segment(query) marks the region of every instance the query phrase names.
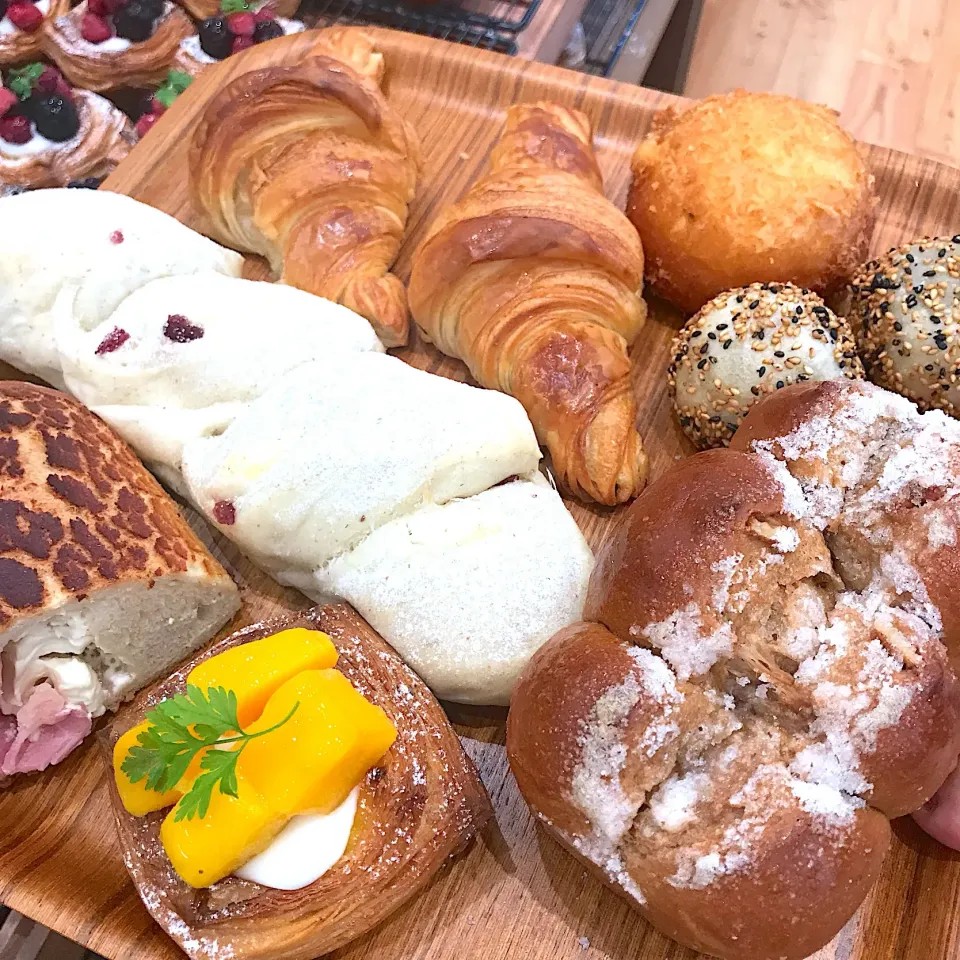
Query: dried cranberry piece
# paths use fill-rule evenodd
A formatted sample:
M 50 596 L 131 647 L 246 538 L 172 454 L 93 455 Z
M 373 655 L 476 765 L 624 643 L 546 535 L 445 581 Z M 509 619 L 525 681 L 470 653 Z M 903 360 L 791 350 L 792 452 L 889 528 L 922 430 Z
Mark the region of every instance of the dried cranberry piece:
M 165 337 L 177 343 L 184 343 L 199 339 L 204 336 L 204 329 L 200 326 L 191 324 L 187 318 L 181 315 L 169 315 L 163 331 Z
M 125 330 L 116 326 L 103 340 L 96 349 L 96 355 L 101 356 L 114 351 L 118 349 L 130 339 L 130 334 Z
M 220 500 L 215 502 L 213 509 L 213 515 L 215 520 L 222 525 L 233 525 L 236 520 L 236 508 L 232 501 L 226 500 Z

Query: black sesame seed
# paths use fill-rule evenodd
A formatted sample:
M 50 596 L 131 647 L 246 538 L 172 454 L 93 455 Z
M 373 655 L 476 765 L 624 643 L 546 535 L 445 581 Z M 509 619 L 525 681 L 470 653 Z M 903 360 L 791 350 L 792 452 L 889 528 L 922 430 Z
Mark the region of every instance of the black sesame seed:
M 835 343 L 837 340 L 839 331 L 835 328 L 830 328 L 828 332 L 829 332 L 831 338 Z
M 770 284 L 769 287 L 769 291 L 774 294 L 778 294 L 779 292 L 779 287 L 775 284 Z
M 937 256 L 938 258 L 942 258 L 945 257 L 946 253 L 946 248 L 940 248 L 938 251 Z
M 809 289 L 804 287 L 801 291 L 802 295 L 806 296 L 810 293 Z
M 933 364 L 926 364 L 924 367 L 925 371 L 932 372 L 934 368 Z
M 928 277 L 933 277 L 936 275 L 936 271 L 932 269 L 931 269 L 924 272 L 923 276 Z
M 697 364 L 697 368 L 702 370 L 707 364 L 707 359 L 705 358 L 700 360 Z
M 702 355 L 706 353 L 709 349 L 709 345 L 710 344 L 706 343 L 700 347 L 699 353 Z
M 783 350 L 778 350 L 774 352 L 774 356 L 778 358 L 785 358 L 785 354 Z
M 764 377 L 766 372 L 766 368 L 765 366 L 761 366 L 757 371 L 759 377 Z
M 914 263 L 915 261 L 914 255 L 910 253 L 906 253 L 906 258 L 910 263 Z
M 731 345 L 733 341 L 731 340 L 733 339 L 729 339 L 725 341 L 724 341 L 722 345 L 724 350 L 728 349 Z
M 784 386 L 784 381 L 779 379 L 776 383 L 776 388 L 781 390 Z
M 945 368 L 941 367 L 939 371 L 939 379 L 943 380 L 946 376 L 946 372 Z
M 717 338 L 717 334 L 711 331 L 707 334 L 709 339 L 712 340 L 716 340 Z
M 914 294 L 910 294 L 906 300 L 906 306 L 911 309 L 917 306 L 918 301 L 916 296 Z
M 749 305 L 749 309 L 754 310 L 758 308 L 760 303 L 759 299 L 752 301 Z
M 822 305 L 816 305 L 812 306 L 812 312 L 819 316 L 824 316 L 828 315 L 828 311 L 826 307 Z
M 760 392 L 759 387 L 755 385 L 751 387 L 751 393 L 755 396 L 759 396 Z
M 897 289 L 900 285 L 898 281 L 892 278 L 888 278 L 877 272 L 873 278 L 870 288 L 871 292 L 882 289 L 892 290 Z
M 694 330 L 691 335 L 691 338 L 696 338 L 701 336 L 703 331 L 699 330 Z
M 728 324 L 727 323 L 717 324 L 717 330 L 724 330 L 728 328 Z
M 903 328 L 903 324 L 899 321 L 895 321 L 894 324 L 894 329 L 898 332 L 902 332 Z
M 798 316 L 803 314 L 803 309 L 802 305 L 797 305 L 795 311 Z
M 953 243 L 955 243 L 960 244 L 960 234 L 958 234 L 951 238 Z
M 798 382 L 803 382 L 808 381 L 809 377 L 805 375 L 799 375 L 797 378 Z
M 736 302 L 739 303 L 743 303 L 746 296 L 742 295 L 738 295 L 736 298 Z
M 716 357 L 712 355 L 708 357 L 708 358 L 711 364 L 715 364 L 719 362 L 718 361 Z
M 709 417 L 709 422 L 713 423 L 717 423 L 721 422 L 721 417 L 716 415 Z
M 916 294 L 920 294 L 923 290 L 924 288 L 922 284 L 913 287 L 913 292 Z

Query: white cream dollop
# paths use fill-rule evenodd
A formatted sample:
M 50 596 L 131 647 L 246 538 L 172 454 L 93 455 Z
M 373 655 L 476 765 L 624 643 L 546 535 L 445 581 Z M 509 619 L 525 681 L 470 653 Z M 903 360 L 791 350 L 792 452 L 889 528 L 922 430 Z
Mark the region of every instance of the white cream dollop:
M 346 850 L 356 813 L 360 788 L 358 784 L 350 793 L 342 804 L 328 814 L 305 814 L 294 817 L 268 847 L 236 871 L 236 876 L 271 888 L 285 890 L 301 889 L 318 879 L 336 864 Z

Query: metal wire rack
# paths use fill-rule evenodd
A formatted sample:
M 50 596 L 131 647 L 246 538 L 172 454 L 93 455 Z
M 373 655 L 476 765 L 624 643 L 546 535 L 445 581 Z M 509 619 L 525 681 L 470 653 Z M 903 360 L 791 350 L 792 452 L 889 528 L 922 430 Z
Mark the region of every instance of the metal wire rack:
M 582 19 L 586 40 L 587 58 L 580 71 L 602 76 L 610 76 L 646 4 L 646 0 L 591 0 L 584 12 Z
M 384 0 L 307 0 L 302 13 L 322 24 L 341 22 L 365 23 L 391 27 L 450 41 L 512 54 L 517 53 L 517 36 L 532 19 L 542 0 L 493 0 L 481 3 L 473 2 L 471 6 L 487 9 L 471 9 L 449 0 L 433 2 L 388 2 Z

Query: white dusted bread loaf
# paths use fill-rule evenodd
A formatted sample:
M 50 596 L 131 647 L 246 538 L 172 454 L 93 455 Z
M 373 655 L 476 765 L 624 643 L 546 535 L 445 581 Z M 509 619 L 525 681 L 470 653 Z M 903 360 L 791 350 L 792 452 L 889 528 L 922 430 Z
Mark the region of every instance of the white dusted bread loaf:
M 210 271 L 238 277 L 244 264 L 241 255 L 223 248 L 153 208 L 113 192 L 65 188 L 33 191 L 0 199 L 0 358 L 57 386 L 62 386 L 58 348 L 54 336 L 51 312 L 61 294 L 69 298 L 72 322 L 80 329 L 90 329 L 111 315 L 127 295 L 154 278 Z
M 704 453 L 684 461 L 637 498 L 602 551 L 588 589 L 583 622 L 561 631 L 538 650 L 521 677 L 510 708 L 507 743 L 511 766 L 528 804 L 551 831 L 639 908 L 659 929 L 694 949 L 731 960 L 800 960 L 827 943 L 853 915 L 878 875 L 889 841 L 889 819 L 915 811 L 929 800 L 955 766 L 960 745 L 960 685 L 950 660 L 957 641 L 956 595 L 960 580 L 955 554 L 960 486 L 960 425 L 937 413 L 920 416 L 912 405 L 869 384 L 835 381 L 786 387 L 752 409 L 732 444 L 743 449 Z
M 56 391 L 20 382 L 0 382 L 0 655 L 4 679 L 0 703 L 0 775 L 40 770 L 64 758 L 89 732 L 92 719 L 114 707 L 208 640 L 238 609 L 237 587 L 195 536 L 168 497 L 122 441 L 78 402 Z
M 593 564 L 592 554 L 564 503 L 538 472 L 532 480 L 516 479 L 470 497 L 422 509 L 379 527 L 350 552 L 343 554 L 317 573 L 317 588 L 305 591 L 315 596 L 339 596 L 349 601 L 429 683 L 437 696 L 459 702 L 508 704 L 519 673 L 536 649 L 557 630 L 579 618 Z
M 421 506 L 478 494 L 509 476 L 535 471 L 541 455 L 532 428 L 521 406 L 511 398 L 426 373 L 388 355 L 348 354 L 297 368 L 243 410 L 222 434 L 192 441 L 184 448 L 183 475 L 192 499 L 231 539 L 283 582 L 302 586 L 316 569 L 353 546 L 378 527 Z

